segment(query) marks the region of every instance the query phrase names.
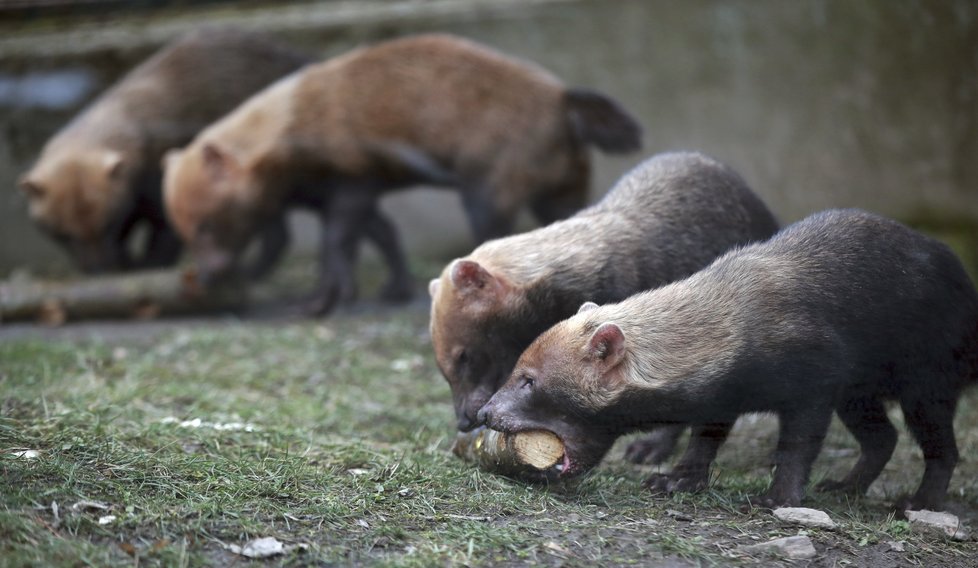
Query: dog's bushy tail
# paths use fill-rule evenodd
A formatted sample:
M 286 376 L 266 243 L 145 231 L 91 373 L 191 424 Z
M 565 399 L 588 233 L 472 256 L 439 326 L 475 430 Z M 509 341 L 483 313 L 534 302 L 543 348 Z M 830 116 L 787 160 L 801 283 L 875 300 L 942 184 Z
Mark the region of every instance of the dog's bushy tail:
M 640 150 L 642 143 L 642 126 L 619 103 L 607 96 L 598 92 L 579 88 L 570 88 L 565 93 L 564 98 L 571 122 L 583 140 L 609 153 L 626 153 Z

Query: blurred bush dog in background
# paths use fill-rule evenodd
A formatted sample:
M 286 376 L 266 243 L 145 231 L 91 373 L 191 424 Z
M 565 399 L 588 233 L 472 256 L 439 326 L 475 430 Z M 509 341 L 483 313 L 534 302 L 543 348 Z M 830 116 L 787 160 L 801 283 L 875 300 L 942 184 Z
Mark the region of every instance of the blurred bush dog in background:
M 925 472 L 916 494 L 898 504 L 904 508 L 940 510 L 958 456 L 952 422 L 960 391 L 978 378 L 978 295 L 959 261 L 946 246 L 893 221 L 857 210 L 831 210 L 814 215 L 783 230 L 769 241 L 734 250 L 688 279 L 605 306 L 584 305 L 578 314 L 546 331 L 523 354 L 508 381 L 480 411 L 479 420 L 504 433 L 539 428 L 557 433 L 566 447 L 563 475 L 577 474 L 597 464 L 618 435 L 663 424 L 688 423 L 694 426 L 689 448 L 670 474 L 654 474 L 645 483 L 655 492 L 689 491 L 706 487 L 710 465 L 737 417 L 742 413 L 768 411 L 778 414 L 780 425 L 774 478 L 768 492 L 756 502 L 765 506 L 798 505 L 834 410 L 860 444 L 861 456 L 846 478 L 821 486 L 862 495 L 877 477 L 894 450 L 898 434 L 885 413 L 884 399 L 896 399 L 925 459 Z
M 640 126 L 616 102 L 595 92 L 568 88 L 545 70 L 457 37 L 437 34 L 403 38 L 356 50 L 308 68 L 268 88 L 202 134 L 182 153 L 176 153 L 167 161 L 166 196 L 169 214 L 206 274 L 230 271 L 244 245 L 266 225 L 280 223 L 285 207 L 305 204 L 320 209 L 323 226 L 320 283 L 313 309 L 321 314 L 356 296 L 352 265 L 359 237 L 372 231 L 392 271 L 385 295 L 399 299 L 410 294 L 411 282 L 394 227 L 377 213 L 377 198 L 388 190 L 423 183 L 458 188 L 477 241 L 508 234 L 519 208 L 527 203 L 543 223 L 566 217 L 586 204 L 589 181 L 588 143 L 610 152 L 634 151 L 640 147 Z
M 228 29 L 205 29 L 182 36 L 131 71 L 47 142 L 33 168 L 20 179 L 19 188 L 29 197 L 29 213 L 40 229 L 62 244 L 85 273 L 165 266 L 175 263 L 181 250 L 180 241 L 167 223 L 161 196 L 161 158 L 166 150 L 185 145 L 202 129 L 237 106 L 249 96 L 307 63 L 307 58 L 259 34 Z M 148 228 L 145 249 L 130 258 L 130 237 L 141 224 Z
M 432 299 L 430 330 L 437 363 L 452 389 L 459 431 L 468 431 L 477 425 L 476 414 L 508 377 L 519 356 L 542 331 L 573 314 L 584 301 L 612 302 L 693 274 L 730 248 L 768 238 L 778 230 L 777 222 L 763 203 L 733 170 L 699 153 L 667 153 L 652 157 L 625 175 L 600 202 L 566 220 L 527 233 L 485 243 L 465 258 L 455 260 L 428 286 Z M 636 461 L 660 461 L 670 454 L 682 427 L 663 430 L 652 438 L 634 443 L 628 457 Z

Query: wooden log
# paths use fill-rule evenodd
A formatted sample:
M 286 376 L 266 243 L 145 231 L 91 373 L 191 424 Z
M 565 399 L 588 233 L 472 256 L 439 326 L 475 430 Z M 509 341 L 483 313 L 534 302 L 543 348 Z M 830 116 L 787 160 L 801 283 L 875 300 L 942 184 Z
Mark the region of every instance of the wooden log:
M 561 461 L 564 455 L 564 447 L 562 441 L 552 432 L 542 430 L 522 432 L 509 435 L 482 427 L 466 433 L 461 432 L 457 435 L 452 451 L 461 458 L 472 462 L 489 471 L 510 475 L 530 474 L 548 471 Z
M 204 290 L 192 269 L 164 269 L 93 277 L 75 281 L 54 282 L 25 279 L 0 284 L 0 322 L 33 320 L 50 325 L 58 325 L 69 320 L 96 318 L 130 318 L 147 319 L 162 314 L 192 313 L 225 310 L 242 306 L 247 298 L 242 286 L 229 286 L 214 290 Z

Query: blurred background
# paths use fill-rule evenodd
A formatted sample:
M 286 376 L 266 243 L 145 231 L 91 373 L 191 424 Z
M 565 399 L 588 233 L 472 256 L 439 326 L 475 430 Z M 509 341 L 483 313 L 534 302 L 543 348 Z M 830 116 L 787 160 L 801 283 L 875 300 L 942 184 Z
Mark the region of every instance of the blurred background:
M 599 89 L 621 101 L 645 126 L 645 150 L 624 158 L 596 154 L 591 196 L 597 198 L 642 157 L 670 149 L 698 149 L 736 167 L 785 224 L 827 207 L 854 206 L 880 212 L 937 234 L 953 244 L 973 272 L 978 262 L 978 3 L 971 0 L 890 1 L 809 0 L 794 2 L 775 0 L 471 0 L 250 2 L 8 0 L 0 2 L 0 278 L 25 268 L 38 275 L 59 274 L 71 268 L 67 258 L 32 227 L 14 181 L 31 165 L 43 143 L 93 98 L 164 43 L 190 28 L 219 23 L 261 30 L 325 58 L 365 43 L 417 32 L 442 31 L 465 36 L 545 66 L 569 84 Z M 384 204 L 415 256 L 439 260 L 469 251 L 472 242 L 455 192 L 420 189 L 389 196 Z M 311 251 L 317 239 L 313 219 L 297 214 L 297 251 Z

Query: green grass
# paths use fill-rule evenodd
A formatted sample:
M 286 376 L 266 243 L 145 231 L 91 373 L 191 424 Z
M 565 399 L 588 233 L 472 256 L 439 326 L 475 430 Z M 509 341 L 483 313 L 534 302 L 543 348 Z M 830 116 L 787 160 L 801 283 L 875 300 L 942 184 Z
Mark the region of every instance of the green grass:
M 710 491 L 659 499 L 642 492 L 640 482 L 650 469 L 623 463 L 619 445 L 602 467 L 584 480 L 552 487 L 528 485 L 477 470 L 449 454 L 454 424 L 449 392 L 430 355 L 426 312 L 419 307 L 303 322 L 220 324 L 110 342 L 17 339 L 0 343 L 0 566 L 150 565 L 191 566 L 246 562 L 224 548 L 266 536 L 308 547 L 271 560 L 285 565 L 356 564 L 412 566 L 449 565 L 654 565 L 658 564 L 725 565 L 752 562 L 731 554 L 738 546 L 798 533 L 799 529 L 782 525 L 767 512 L 745 508 L 748 495 L 762 492 L 770 476 L 764 466 L 775 437 L 770 420 L 741 426 L 721 454 Z M 923 565 L 968 566 L 973 561 L 974 543 L 956 543 L 912 532 L 886 508 L 895 493 L 912 490 L 922 468 L 917 449 L 903 435 L 898 453 L 879 484 L 886 494 L 853 501 L 812 492 L 806 504 L 827 510 L 842 526 L 836 531 L 809 530 L 825 566 L 842 561 L 861 566 Z M 958 424 L 962 461 L 951 488 L 952 504 L 974 527 L 978 509 L 978 397 L 973 389 L 962 403 Z M 852 456 L 820 459 L 815 476 L 840 473 L 852 463 Z M 853 448 L 853 441 L 836 424 L 826 443 L 827 449 Z M 248 425 L 249 429 L 190 428 L 179 423 L 193 418 L 207 423 Z M 906 541 L 904 553 L 887 552 L 887 541 Z M 13 456 L 14 451 L 39 451 L 34 459 Z M 104 504 L 105 509 L 72 506 L 88 501 Z M 99 524 L 109 514 L 116 520 Z

